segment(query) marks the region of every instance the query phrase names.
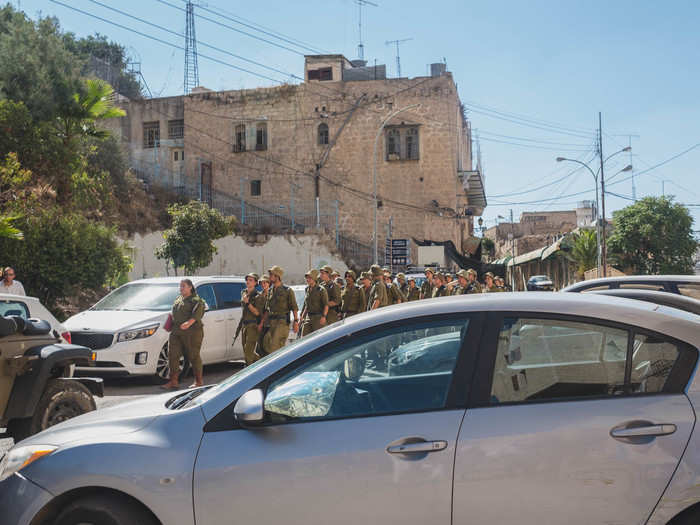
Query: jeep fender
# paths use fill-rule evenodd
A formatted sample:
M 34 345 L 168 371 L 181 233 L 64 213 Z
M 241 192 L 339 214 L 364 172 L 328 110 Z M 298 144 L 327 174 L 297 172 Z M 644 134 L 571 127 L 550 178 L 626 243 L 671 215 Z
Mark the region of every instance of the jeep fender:
M 52 370 L 58 367 L 63 367 L 73 364 L 87 366 L 92 363 L 92 350 L 82 346 L 67 344 L 53 344 L 33 347 L 25 352 L 24 357 L 34 357 L 29 371 L 16 377 L 10 396 L 4 419 L 8 420 L 30 417 L 34 414 L 35 409 L 48 381 L 52 378 Z M 102 387 L 96 385 L 97 381 L 87 378 L 80 378 L 79 382 L 83 383 L 94 394 L 102 393 Z

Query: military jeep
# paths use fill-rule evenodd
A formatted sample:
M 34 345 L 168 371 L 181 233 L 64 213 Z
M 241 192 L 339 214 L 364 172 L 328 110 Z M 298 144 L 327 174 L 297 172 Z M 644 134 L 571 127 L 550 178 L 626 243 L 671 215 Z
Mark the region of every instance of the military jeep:
M 46 321 L 31 319 L 27 320 L 17 316 L 0 317 L 0 429 L 5 428 L 6 434 L 0 433 L 0 437 L 12 437 L 16 442 L 63 421 L 96 409 L 94 395 L 102 397 L 104 391 L 101 379 L 89 378 L 70 378 L 73 365 L 89 366 L 95 359 L 92 349 L 80 346 L 60 343 L 60 338 Z

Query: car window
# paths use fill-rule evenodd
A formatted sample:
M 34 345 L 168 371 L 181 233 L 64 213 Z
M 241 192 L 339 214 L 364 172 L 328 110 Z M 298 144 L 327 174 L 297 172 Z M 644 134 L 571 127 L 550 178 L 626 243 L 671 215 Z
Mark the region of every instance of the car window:
M 623 392 L 624 384 L 628 331 L 586 323 L 545 319 L 505 318 L 500 330 L 491 393 L 491 404 L 562 398 L 609 395 Z
M 214 286 L 217 298 L 217 304 L 219 309 L 225 309 L 229 308 L 240 307 L 241 303 L 241 298 L 244 287 L 244 283 L 216 283 Z
M 646 290 L 661 291 L 665 291 L 664 283 L 632 283 L 626 282 L 624 283 L 620 283 L 619 288 L 622 289 L 633 289 Z
M 5 316 L 18 316 L 24 319 L 29 319 L 29 311 L 26 304 L 24 302 L 18 301 L 4 300 L 0 302 L 0 315 Z
M 217 303 L 213 285 L 209 284 L 205 284 L 198 287 L 197 292 L 200 298 L 204 300 L 209 310 L 217 310 Z
M 174 302 L 179 295 L 179 283 L 174 283 L 160 284 L 138 282 L 124 285 L 110 293 L 92 307 L 91 310 L 152 311 L 170 311 Z
M 386 329 L 374 334 L 352 336 L 352 340 L 332 349 L 273 382 L 268 389 L 264 406 L 270 422 L 275 422 L 374 415 L 439 409 L 445 406 L 454 368 L 468 327 L 468 319 L 456 319 L 415 323 Z
M 677 286 L 680 294 L 686 296 L 694 298 L 700 300 L 700 284 L 694 283 L 679 283 Z
M 632 369 L 630 383 L 632 393 L 656 393 L 663 392 L 667 381 L 680 354 L 680 350 L 677 345 L 654 336 L 636 335 L 634 342 L 632 360 Z

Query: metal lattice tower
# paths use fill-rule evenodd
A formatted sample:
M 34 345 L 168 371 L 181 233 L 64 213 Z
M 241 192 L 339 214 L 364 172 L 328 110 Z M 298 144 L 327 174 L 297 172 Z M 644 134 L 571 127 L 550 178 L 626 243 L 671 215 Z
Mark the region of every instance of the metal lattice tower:
M 186 23 L 185 46 L 184 86 L 184 93 L 189 94 L 191 90 L 199 85 L 199 80 L 195 29 L 194 10 L 194 3 L 190 0 L 186 4 Z
M 396 56 L 397 74 L 397 78 L 401 77 L 400 53 L 399 44 L 412 40 L 414 38 L 405 38 L 407 39 L 394 40 L 385 42 L 386 45 L 390 45 L 395 44 L 396 48 Z
M 378 7 L 378 4 L 372 2 L 368 0 L 354 0 L 358 7 L 359 16 L 358 17 L 358 31 L 359 35 L 358 54 L 358 59 L 364 60 L 364 47 L 362 39 L 362 10 L 363 6 L 368 5 Z

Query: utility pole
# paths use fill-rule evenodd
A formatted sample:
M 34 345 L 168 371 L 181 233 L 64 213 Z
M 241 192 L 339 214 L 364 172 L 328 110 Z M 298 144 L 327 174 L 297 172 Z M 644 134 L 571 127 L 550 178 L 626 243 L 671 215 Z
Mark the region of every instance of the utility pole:
M 358 30 L 359 34 L 358 57 L 359 59 L 364 60 L 364 47 L 362 39 L 362 10 L 363 6 L 368 5 L 378 7 L 378 4 L 372 2 L 367 0 L 354 0 L 358 7 L 359 13 L 359 17 Z
M 413 38 L 407 38 L 405 39 L 386 41 L 385 45 L 395 44 L 396 48 L 396 56 L 397 74 L 397 78 L 401 77 L 400 53 L 399 44 L 408 41 L 413 40 Z
M 602 216 L 602 237 L 601 241 L 602 247 L 602 269 L 603 277 L 607 277 L 607 262 L 606 239 L 606 223 L 605 200 L 605 188 L 604 165 L 603 153 L 602 134 L 602 115 L 599 111 L 599 125 L 598 136 L 599 142 L 598 147 L 600 159 L 600 174 L 601 194 Z
M 511 236 L 511 249 L 512 257 L 515 258 L 515 247 L 514 226 L 513 209 L 510 209 Z M 513 265 L 511 272 L 511 290 L 515 292 L 515 265 Z
M 196 38 L 195 31 L 194 8 L 194 4 L 191 0 L 187 0 L 186 7 L 186 23 L 185 46 L 184 86 L 184 91 L 185 95 L 189 94 L 191 90 L 199 85 Z

